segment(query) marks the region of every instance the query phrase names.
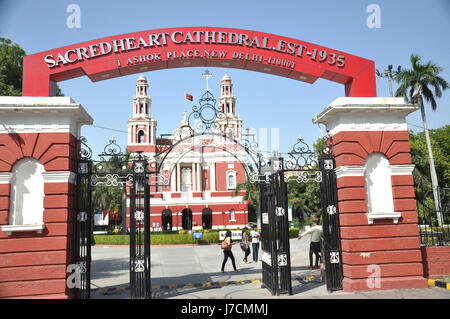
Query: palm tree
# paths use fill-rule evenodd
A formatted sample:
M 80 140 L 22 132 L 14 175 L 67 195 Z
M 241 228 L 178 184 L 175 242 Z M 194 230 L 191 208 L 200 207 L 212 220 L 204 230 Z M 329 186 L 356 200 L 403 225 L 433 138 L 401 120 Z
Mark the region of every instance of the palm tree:
M 418 103 L 420 107 L 429 156 L 430 170 L 435 206 L 437 214 L 439 225 L 442 226 L 442 221 L 441 206 L 439 196 L 438 182 L 436 172 L 431 145 L 423 102 L 423 96 L 430 103 L 433 111 L 436 111 L 437 105 L 435 97 L 442 97 L 442 90 L 448 89 L 449 85 L 443 78 L 438 75 L 443 69 L 430 61 L 425 64 L 422 63 L 422 59 L 419 55 L 411 54 L 410 58 L 412 69 L 405 69 L 399 72 L 395 77 L 396 82 L 401 84 L 396 92 L 396 97 L 403 97 L 413 103 Z M 434 90 L 434 94 L 430 88 L 431 86 Z

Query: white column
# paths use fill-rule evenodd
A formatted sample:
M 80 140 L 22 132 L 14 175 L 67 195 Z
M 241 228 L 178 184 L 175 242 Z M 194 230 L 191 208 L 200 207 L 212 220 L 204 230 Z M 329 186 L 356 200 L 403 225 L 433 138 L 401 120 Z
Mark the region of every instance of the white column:
M 197 191 L 197 187 L 196 174 L 195 176 L 196 172 L 196 164 L 194 163 L 191 164 L 192 168 L 192 192 L 193 192 Z
M 171 174 L 171 180 L 170 191 L 172 192 L 176 191 L 176 167 L 174 166 L 172 166 L 171 171 L 172 169 Z
M 180 174 L 180 165 L 178 162 L 177 167 L 177 190 L 175 190 L 179 192 L 181 191 L 181 187 L 180 183 L 181 181 Z
M 196 163 L 197 169 L 197 181 L 198 191 L 201 191 L 202 187 L 201 188 L 202 183 L 201 176 L 202 176 L 201 172 L 202 174 L 202 167 L 200 163 Z
M 216 191 L 215 173 L 215 163 L 211 163 L 210 168 L 210 190 L 212 191 Z

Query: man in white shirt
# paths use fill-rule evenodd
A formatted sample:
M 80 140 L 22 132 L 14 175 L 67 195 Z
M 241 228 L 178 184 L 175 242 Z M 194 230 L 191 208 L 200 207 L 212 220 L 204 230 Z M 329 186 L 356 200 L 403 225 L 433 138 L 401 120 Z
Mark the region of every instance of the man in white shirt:
M 322 226 L 318 225 L 316 219 L 313 223 L 313 227 L 307 231 L 301 234 L 299 234 L 298 238 L 299 240 L 306 235 L 311 235 L 310 249 L 309 252 L 310 265 L 307 269 L 318 269 L 318 262 L 320 258 L 321 258 L 319 254 L 320 250 L 320 243 L 323 232 Z M 315 265 L 313 268 L 313 252 L 316 257 L 315 261 Z
M 254 224 L 253 229 L 250 233 L 250 235 L 252 239 L 253 257 L 253 261 L 256 262 L 258 261 L 258 254 L 260 239 L 260 234 L 257 229 L 257 226 L 255 225 Z

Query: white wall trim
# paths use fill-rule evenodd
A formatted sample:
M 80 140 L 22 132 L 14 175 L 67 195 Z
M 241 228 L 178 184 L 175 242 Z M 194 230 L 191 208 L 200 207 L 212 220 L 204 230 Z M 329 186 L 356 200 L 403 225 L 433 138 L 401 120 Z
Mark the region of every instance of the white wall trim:
M 13 179 L 14 174 L 11 172 L 2 172 L 4 173 L 0 173 L 0 184 L 10 184 L 12 177 Z
M 70 171 L 48 171 L 50 172 L 46 172 L 42 173 L 44 180 L 45 183 L 67 183 L 76 184 L 76 175 L 74 172 Z
M 364 166 L 352 166 L 349 165 L 345 166 L 340 166 L 335 169 L 336 176 L 337 178 L 351 176 L 364 176 L 365 168 Z
M 337 179 L 338 178 L 342 177 L 355 176 L 364 176 L 365 166 L 349 165 L 343 165 L 345 166 L 340 166 L 335 169 Z M 389 167 L 391 175 L 411 175 L 416 164 L 405 164 L 403 165 L 390 165 Z
M 368 223 L 371 225 L 375 219 L 393 219 L 394 223 L 397 224 L 398 224 L 398 220 L 401 216 L 401 212 L 391 212 L 383 213 L 377 212 L 379 213 L 367 213 Z
M 42 231 L 45 227 L 45 226 L 44 222 L 40 224 L 35 224 L 15 225 L 3 225 L 2 227 L 2 231 L 7 232 L 5 233 L 9 236 L 14 232 L 28 232 L 35 231 L 38 233 L 42 233 Z
M 391 175 L 411 175 L 415 167 L 415 164 L 407 164 L 403 165 L 392 165 L 389 167 L 391 172 Z

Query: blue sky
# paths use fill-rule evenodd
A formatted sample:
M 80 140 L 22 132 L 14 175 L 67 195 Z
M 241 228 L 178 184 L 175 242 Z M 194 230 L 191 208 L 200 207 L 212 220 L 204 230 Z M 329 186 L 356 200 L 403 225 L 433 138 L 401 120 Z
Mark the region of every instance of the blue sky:
M 376 68 L 383 72 L 389 64 L 409 67 L 409 57 L 412 52 L 421 55 L 425 61 L 430 60 L 443 67 L 442 77 L 450 82 L 450 42 L 447 35 L 450 30 L 450 1 L 444 0 L 416 1 L 400 0 L 394 1 L 336 1 L 331 0 L 313 1 L 285 0 L 271 1 L 260 0 L 196 1 L 92 1 L 70 0 L 10 1 L 0 0 L 0 37 L 9 38 L 20 45 L 30 54 L 111 35 L 168 27 L 209 26 L 250 29 L 290 37 L 318 44 L 375 61 Z M 209 68 L 214 75 L 210 82 L 213 94 L 218 98 L 220 81 L 225 72 L 231 76 L 237 101 L 237 111 L 244 120 L 244 127 L 265 128 L 270 132 L 271 128 L 279 128 L 280 151 L 288 152 L 300 133 L 308 143 L 314 142 L 320 135 L 320 131 L 312 122 L 312 118 L 338 97 L 344 96 L 344 86 L 320 78 L 314 85 L 271 75 L 235 69 Z M 94 119 L 94 125 L 126 131 L 138 74 L 92 83 L 86 76 L 59 83 L 63 93 L 84 106 Z M 185 100 L 184 92 L 192 93 L 195 103 L 204 91 L 205 81 L 200 77 L 205 68 L 180 68 L 146 73 L 150 86 L 150 93 L 153 100 L 152 113 L 158 121 L 158 133 L 169 133 L 178 126 L 184 109 L 189 109 L 193 106 Z M 125 147 L 127 134 L 86 126 L 82 130 L 82 135 L 86 136 L 95 153 L 100 153 L 111 136 L 115 136 L 119 143 Z M 438 101 L 438 112 L 432 112 L 430 106 L 426 107 L 429 126 L 434 129 L 448 124 L 450 116 L 450 89 Z M 72 3 L 81 6 L 81 28 L 67 28 L 66 21 L 68 15 L 66 8 Z M 365 22 L 370 14 L 365 9 L 371 4 L 377 4 L 381 10 L 381 27 L 370 29 Z M 421 131 L 422 126 L 419 111 L 407 117 L 410 129 Z M 377 96 L 389 96 L 388 81 L 377 77 Z

